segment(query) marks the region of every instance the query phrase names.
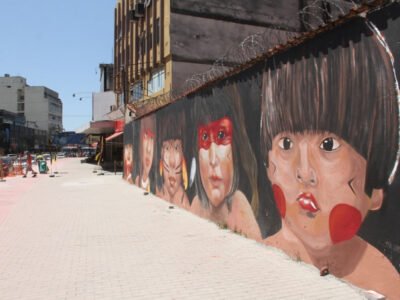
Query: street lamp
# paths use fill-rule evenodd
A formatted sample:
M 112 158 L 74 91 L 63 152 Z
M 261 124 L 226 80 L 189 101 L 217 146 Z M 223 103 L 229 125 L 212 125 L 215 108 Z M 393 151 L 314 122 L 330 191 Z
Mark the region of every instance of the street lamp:
M 79 101 L 81 101 L 85 99 L 91 99 L 91 97 L 87 96 L 82 96 L 84 97 L 79 97 Z
M 90 98 L 91 100 L 92 96 L 92 92 L 75 92 L 77 93 L 73 93 L 72 96 L 72 97 L 76 98 L 74 97 L 79 97 L 79 101 L 82 101 L 83 99 Z M 90 94 L 90 96 L 88 95 L 86 94 Z M 83 95 L 81 96 L 78 95 Z

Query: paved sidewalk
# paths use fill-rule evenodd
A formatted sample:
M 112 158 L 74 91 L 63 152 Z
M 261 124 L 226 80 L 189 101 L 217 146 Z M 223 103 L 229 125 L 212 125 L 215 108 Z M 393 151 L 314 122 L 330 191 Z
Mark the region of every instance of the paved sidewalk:
M 40 173 L 37 178 L 12 177 L 0 184 L 0 299 L 187 299 L 363 299 L 360 291 L 330 275 L 321 278 L 318 269 L 290 259 L 279 251 L 240 236 L 178 208 L 170 208 L 170 204 L 151 195 L 145 196 L 141 190 L 123 181 L 120 174 L 106 173 L 102 176 L 93 173 L 94 166 L 87 164 L 81 164 L 79 159 L 67 158 L 57 162 L 58 174 L 53 178 Z

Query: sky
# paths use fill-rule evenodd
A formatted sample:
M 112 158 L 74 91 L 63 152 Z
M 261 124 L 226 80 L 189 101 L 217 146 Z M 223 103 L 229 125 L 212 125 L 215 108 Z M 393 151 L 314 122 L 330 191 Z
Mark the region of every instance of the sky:
M 91 121 L 92 112 L 91 93 L 100 91 L 100 80 L 99 63 L 113 63 L 114 9 L 117 0 L 0 0 L 1 7 L 0 12 L 0 76 L 8 75 L 25 77 L 29 86 L 44 86 L 57 92 L 63 104 L 63 126 L 65 131 L 75 131 Z

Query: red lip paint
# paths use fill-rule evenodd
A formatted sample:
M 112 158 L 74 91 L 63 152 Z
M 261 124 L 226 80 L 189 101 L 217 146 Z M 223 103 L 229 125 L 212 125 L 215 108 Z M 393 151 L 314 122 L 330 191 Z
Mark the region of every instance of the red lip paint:
M 313 213 L 317 213 L 315 212 L 319 211 L 319 207 L 317 202 L 313 194 L 309 193 L 303 193 L 299 195 L 296 200 L 297 200 L 301 208 L 307 211 Z

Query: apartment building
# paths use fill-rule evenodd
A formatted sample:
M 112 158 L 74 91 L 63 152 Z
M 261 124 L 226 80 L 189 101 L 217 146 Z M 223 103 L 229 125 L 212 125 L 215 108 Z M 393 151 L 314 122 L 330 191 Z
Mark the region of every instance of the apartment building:
M 184 87 L 185 81 L 194 74 L 207 71 L 217 59 L 224 55 L 229 48 L 239 45 L 245 38 L 253 34 L 263 32 L 267 27 L 275 36 L 287 31 L 294 32 L 301 31 L 303 27 L 299 11 L 308 1 L 296 0 L 277 1 L 273 0 L 260 1 L 254 0 L 243 1 L 239 0 L 224 1 L 207 0 L 117 0 L 115 11 L 114 70 L 114 90 L 117 96 L 117 106 L 166 94 L 173 90 L 178 90 Z
M 48 137 L 63 130 L 62 117 L 62 102 L 59 98 L 58 93 L 44 86 L 28 86 L 26 79 L 20 76 L 11 76 L 5 73 L 5 77 L 0 77 L 0 108 L 10 112 L 12 112 L 25 117 L 25 127 L 41 130 L 47 132 Z

